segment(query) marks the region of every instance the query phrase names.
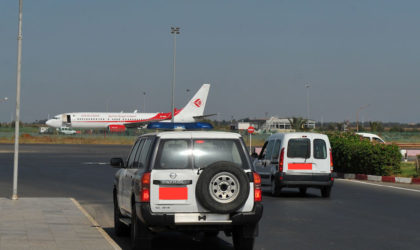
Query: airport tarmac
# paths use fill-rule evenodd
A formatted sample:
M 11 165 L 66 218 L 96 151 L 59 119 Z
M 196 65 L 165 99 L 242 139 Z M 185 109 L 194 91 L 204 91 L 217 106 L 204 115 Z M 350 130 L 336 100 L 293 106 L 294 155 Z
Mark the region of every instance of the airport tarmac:
M 256 240 L 255 249 L 359 249 L 417 249 L 420 242 L 417 223 L 420 219 L 420 193 L 417 186 L 407 185 L 371 185 L 361 182 L 342 180 L 337 180 L 334 185 L 331 199 L 321 198 L 319 190 L 309 189 L 307 196 L 301 197 L 296 189 L 286 189 L 280 197 L 273 197 L 267 194 L 263 195 L 264 212 L 260 227 L 260 235 Z M 115 237 L 113 230 L 113 220 L 112 193 L 113 175 L 117 170 L 106 164 L 112 156 L 125 156 L 129 153 L 130 146 L 66 145 L 21 145 L 21 152 L 19 163 L 19 197 L 74 197 L 119 245 L 124 249 L 128 249 L 129 237 Z M 218 238 L 208 239 L 202 242 L 196 242 L 189 237 L 178 233 L 165 233 L 158 236 L 153 242 L 154 249 L 233 249 L 230 238 L 220 234 Z M 13 145 L 0 144 L 0 197 L 10 197 L 12 193 Z M 405 188 L 398 189 L 391 186 Z

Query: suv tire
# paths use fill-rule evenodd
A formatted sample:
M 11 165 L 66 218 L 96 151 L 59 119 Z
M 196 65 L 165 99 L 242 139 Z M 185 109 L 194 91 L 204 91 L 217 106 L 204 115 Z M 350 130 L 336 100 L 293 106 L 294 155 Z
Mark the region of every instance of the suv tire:
M 121 219 L 122 217 L 118 203 L 118 201 L 116 195 L 116 190 L 114 190 L 114 227 L 115 235 L 118 236 L 125 236 L 129 234 L 129 227 L 120 221 L 120 217 Z
M 131 223 L 131 248 L 134 250 L 151 250 L 152 248 L 152 234 L 142 222 L 137 218 L 135 206 L 133 205 L 132 204 Z
M 255 238 L 253 237 L 245 237 L 242 232 L 242 230 L 234 229 L 234 230 L 232 233 L 232 237 L 234 248 L 236 250 L 253 250 Z
M 321 188 L 321 193 L 322 197 L 327 198 L 329 198 L 331 194 L 331 188 L 330 186 L 326 186 Z
M 196 187 L 196 197 L 202 206 L 214 213 L 231 213 L 236 211 L 246 203 L 250 190 L 250 183 L 248 178 L 243 169 L 236 167 L 232 162 L 221 161 L 212 164 L 205 168 L 200 175 Z

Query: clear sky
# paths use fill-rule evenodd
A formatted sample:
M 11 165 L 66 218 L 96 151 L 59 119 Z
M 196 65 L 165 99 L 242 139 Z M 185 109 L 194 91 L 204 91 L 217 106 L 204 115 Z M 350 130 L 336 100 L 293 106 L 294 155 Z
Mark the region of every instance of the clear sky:
M 170 111 L 173 49 L 173 38 L 170 33 L 170 26 L 181 26 L 181 33 L 177 39 L 176 106 L 180 109 L 204 81 L 212 84 L 205 113 L 220 113 L 219 119 L 264 117 L 266 112 L 270 115 L 287 116 L 306 116 L 306 83 L 310 83 L 310 117 L 316 120 L 331 121 L 356 120 L 356 112 L 362 106 L 371 105 L 360 112 L 360 119 L 402 122 L 420 122 L 420 1 L 355 0 L 305 1 L 244 1 L 180 1 L 158 1 L 76 0 L 68 1 L 46 0 L 24 0 L 23 25 L 22 121 L 32 121 L 65 112 L 88 111 L 124 111 L 143 110 L 143 90 L 146 94 L 146 112 Z M 15 107 L 16 85 L 16 48 L 18 0 L 0 1 L 0 97 L 9 96 L 8 103 L 0 103 L 0 121 L 9 121 Z

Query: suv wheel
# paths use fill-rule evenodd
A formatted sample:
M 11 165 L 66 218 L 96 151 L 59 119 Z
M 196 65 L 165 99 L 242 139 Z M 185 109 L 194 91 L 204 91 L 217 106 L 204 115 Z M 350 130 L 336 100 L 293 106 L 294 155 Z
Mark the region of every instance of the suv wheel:
M 133 250 L 148 250 L 152 249 L 152 235 L 151 233 L 143 223 L 137 218 L 135 206 L 133 205 L 132 204 L 131 223 L 131 246 Z
M 255 238 L 251 236 L 252 237 L 245 237 L 241 230 L 240 230 L 237 229 L 232 232 L 232 236 L 234 248 L 236 250 L 252 250 L 254 246 L 254 240 Z
M 281 191 L 281 188 L 277 186 L 274 178 L 276 177 L 272 177 L 271 182 L 271 195 L 274 196 L 279 196 Z
M 118 236 L 124 236 L 128 235 L 129 229 L 129 227 L 120 221 L 120 217 L 121 219 L 122 217 L 118 203 L 118 201 L 116 196 L 116 192 L 114 189 L 114 227 L 115 235 Z
M 321 188 L 321 193 L 322 197 L 327 198 L 329 198 L 331 193 L 331 188 L 330 186 L 326 186 Z
M 250 183 L 248 178 L 243 169 L 237 167 L 230 162 L 221 161 L 210 165 L 203 170 L 197 182 L 196 189 L 196 197 L 202 206 L 215 213 L 230 213 L 235 211 L 244 205 L 248 197 L 250 189 Z

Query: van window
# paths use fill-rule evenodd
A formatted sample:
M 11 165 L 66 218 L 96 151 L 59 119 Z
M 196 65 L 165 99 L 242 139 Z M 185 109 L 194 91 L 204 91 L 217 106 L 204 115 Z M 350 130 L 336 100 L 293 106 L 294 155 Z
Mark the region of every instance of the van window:
M 272 153 L 275 141 L 274 140 L 270 140 L 267 145 L 265 153 L 265 155 L 264 159 L 267 160 L 271 160 Z
M 287 157 L 292 158 L 305 158 L 305 159 L 310 157 L 310 140 L 307 138 L 300 138 L 298 139 L 290 139 L 288 143 L 287 156 Z
M 317 159 L 326 159 L 327 157 L 327 150 L 325 141 L 321 139 L 315 139 L 313 142 L 314 158 Z
M 271 160 L 277 160 L 279 157 L 281 142 L 281 140 L 276 140 L 273 150 L 273 151 L 272 155 Z

